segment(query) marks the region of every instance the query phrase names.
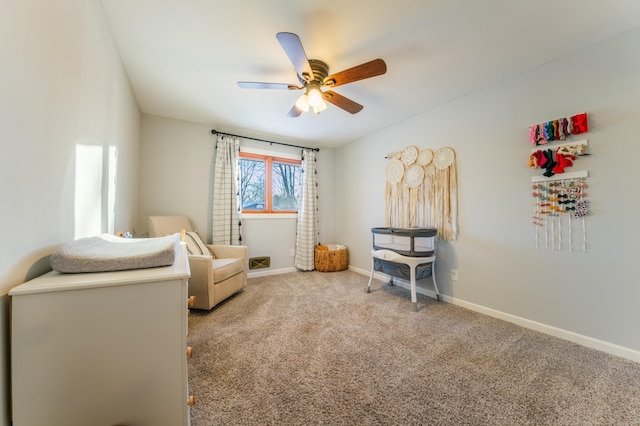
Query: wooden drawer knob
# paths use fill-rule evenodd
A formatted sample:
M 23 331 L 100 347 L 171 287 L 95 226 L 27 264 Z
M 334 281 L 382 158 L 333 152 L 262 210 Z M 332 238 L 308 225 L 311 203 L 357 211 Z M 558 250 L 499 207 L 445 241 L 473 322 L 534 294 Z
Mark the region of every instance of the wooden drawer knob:
M 188 298 L 188 306 L 192 307 L 194 306 L 196 302 L 196 297 L 194 296 L 192 296 Z
M 188 346 L 187 345 L 186 354 L 187 358 L 192 358 L 193 352 L 193 351 L 192 347 Z
M 195 397 L 194 395 L 190 395 L 187 401 L 187 405 L 190 406 L 194 406 L 196 404 Z

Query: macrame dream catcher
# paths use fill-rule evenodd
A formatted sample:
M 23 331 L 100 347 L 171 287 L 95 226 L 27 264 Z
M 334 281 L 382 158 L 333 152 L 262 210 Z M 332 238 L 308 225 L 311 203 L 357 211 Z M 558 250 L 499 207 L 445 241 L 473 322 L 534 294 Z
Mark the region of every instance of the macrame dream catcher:
M 398 159 L 393 157 L 387 164 L 385 171 L 386 186 L 385 195 L 386 204 L 385 213 L 387 224 L 399 222 L 399 218 L 403 216 L 402 206 L 400 202 L 399 202 L 402 189 L 402 178 L 404 174 L 404 164 Z
M 437 150 L 425 149 L 420 150 L 414 146 L 409 146 L 394 154 L 388 163 L 385 169 L 386 188 L 385 193 L 385 220 L 387 226 L 398 227 L 413 227 L 428 226 L 435 227 L 442 241 L 457 239 L 457 174 L 455 158 L 455 151 L 449 147 L 444 147 Z

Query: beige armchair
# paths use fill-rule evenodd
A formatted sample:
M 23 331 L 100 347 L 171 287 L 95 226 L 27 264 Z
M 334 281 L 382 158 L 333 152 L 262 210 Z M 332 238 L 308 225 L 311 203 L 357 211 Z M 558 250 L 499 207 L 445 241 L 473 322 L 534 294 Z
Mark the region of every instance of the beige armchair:
M 248 250 L 247 246 L 227 245 L 214 245 L 201 243 L 211 253 L 207 254 L 192 254 L 188 255 L 191 274 L 189 281 L 189 296 L 196 296 L 195 305 L 191 307 L 195 309 L 209 310 L 222 301 L 245 287 L 247 283 L 247 262 Z M 149 237 L 158 237 L 179 232 L 183 229 L 187 232 L 193 232 L 189 219 L 185 216 L 148 216 Z

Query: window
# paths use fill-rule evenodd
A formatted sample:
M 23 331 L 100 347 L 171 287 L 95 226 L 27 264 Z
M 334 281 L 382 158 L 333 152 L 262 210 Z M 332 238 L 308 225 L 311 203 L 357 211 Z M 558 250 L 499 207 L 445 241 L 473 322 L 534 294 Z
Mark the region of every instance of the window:
M 243 213 L 296 213 L 297 209 L 301 183 L 301 160 L 282 158 L 259 154 L 241 152 L 239 161 L 240 171 L 240 192 L 242 209 Z

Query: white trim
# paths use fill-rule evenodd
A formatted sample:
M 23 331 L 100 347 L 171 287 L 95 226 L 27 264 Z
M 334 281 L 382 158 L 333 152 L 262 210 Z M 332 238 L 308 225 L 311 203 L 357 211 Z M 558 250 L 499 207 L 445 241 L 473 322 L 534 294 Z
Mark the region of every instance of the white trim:
M 578 171 L 566 173 L 556 174 L 550 177 L 542 176 L 531 176 L 531 182 L 541 182 L 550 181 L 565 180 L 579 178 L 584 178 L 588 177 L 588 171 Z
M 530 329 L 537 331 L 559 338 L 573 342 L 583 346 L 598 350 L 637 362 L 640 362 L 640 351 L 635 350 L 611 343 L 552 326 L 489 308 L 445 295 L 440 294 L 440 299 L 444 302 L 458 306 Z M 416 291 L 421 294 L 435 298 L 435 293 L 418 286 Z M 366 276 L 370 276 L 370 271 L 366 271 L 349 265 L 349 270 Z M 377 272 L 373 275 L 377 278 L 384 281 L 389 279 L 387 275 Z M 400 280 L 394 279 L 397 284 L 404 288 L 410 288 Z
M 260 271 L 250 272 L 247 273 L 247 278 L 254 278 L 258 277 L 276 275 L 288 273 L 292 272 L 296 272 L 298 270 L 294 267 L 289 267 L 291 268 L 285 268 L 273 270 Z
M 241 220 L 262 219 L 297 219 L 297 213 L 241 213 Z
M 576 343 L 580 345 L 601 351 L 637 362 L 640 362 L 640 351 L 635 350 L 611 343 L 600 340 L 545 324 L 499 311 L 447 296 L 440 295 L 443 301 L 509 322 L 556 337 Z
M 557 150 L 557 148 L 565 146 L 569 146 L 582 145 L 588 146 L 588 138 L 583 140 L 566 142 L 564 143 L 555 143 L 551 142 L 548 144 L 537 145 L 531 152 L 534 153 L 538 151 L 543 151 L 549 149 Z

